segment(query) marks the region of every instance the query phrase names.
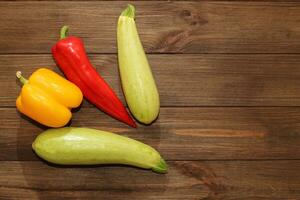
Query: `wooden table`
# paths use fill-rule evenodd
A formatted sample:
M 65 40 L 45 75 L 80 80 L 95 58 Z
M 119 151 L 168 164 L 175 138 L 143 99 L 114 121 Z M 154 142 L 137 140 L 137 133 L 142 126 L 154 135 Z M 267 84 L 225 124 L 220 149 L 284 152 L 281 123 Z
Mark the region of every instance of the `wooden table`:
M 15 72 L 20 69 L 27 77 L 35 70 L 44 65 L 59 72 L 51 56 L 50 48 L 58 39 L 58 32 L 61 26 L 66 24 L 70 26 L 70 34 L 83 38 L 92 63 L 123 99 L 118 75 L 116 50 L 116 26 L 117 18 L 128 2 L 122 1 L 43 1 L 37 2 L 1 1 L 0 6 L 0 106 L 0 199 L 134 199 L 138 200 L 155 199 L 180 199 L 225 200 L 242 199 L 252 200 L 259 199 L 288 199 L 293 200 L 300 199 L 300 17 L 300 2 L 274 1 L 141 1 L 133 2 L 137 10 L 137 25 L 157 82 L 161 98 L 161 112 L 158 120 L 152 126 L 143 126 L 133 129 L 107 116 L 87 102 L 73 115 L 72 126 L 88 127 L 110 131 L 136 139 L 151 145 L 159 150 L 166 159 L 170 167 L 169 174 L 161 175 L 148 171 L 124 166 L 64 167 L 48 164 L 38 159 L 31 149 L 33 139 L 46 128 L 17 113 L 15 106 L 15 100 L 20 90 L 20 86 L 15 79 Z

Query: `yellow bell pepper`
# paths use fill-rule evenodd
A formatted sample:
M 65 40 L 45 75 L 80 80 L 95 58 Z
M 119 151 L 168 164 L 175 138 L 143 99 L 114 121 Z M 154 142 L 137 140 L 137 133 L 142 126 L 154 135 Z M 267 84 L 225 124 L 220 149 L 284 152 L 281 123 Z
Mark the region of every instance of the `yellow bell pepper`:
M 22 90 L 19 96 L 16 101 L 17 108 L 20 112 L 44 125 L 51 127 L 61 127 L 67 124 L 70 120 L 72 116 L 70 109 L 77 107 L 81 104 L 83 97 L 81 90 L 74 84 L 49 69 L 42 68 L 37 70 L 32 74 L 28 80 L 27 80 L 22 76 L 20 70 L 16 74 L 17 77 L 23 85 Z

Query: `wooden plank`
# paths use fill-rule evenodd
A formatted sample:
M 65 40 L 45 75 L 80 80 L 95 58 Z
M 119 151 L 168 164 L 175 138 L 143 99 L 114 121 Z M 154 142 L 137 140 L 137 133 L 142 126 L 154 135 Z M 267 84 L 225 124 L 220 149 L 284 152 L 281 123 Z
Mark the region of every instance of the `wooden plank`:
M 254 2 L 226 1 L 139 1 L 134 3 L 137 9 L 137 24 L 146 52 L 153 53 L 161 52 L 166 53 L 273 53 L 300 53 L 300 30 L 298 26 L 300 18 L 300 1 L 288 2 L 258 1 Z M 71 34 L 81 37 L 85 41 L 88 52 L 99 53 L 116 53 L 116 28 L 117 18 L 126 5 L 124 1 L 86 2 L 58 1 L 56 2 L 0 2 L 0 19 L 0 53 L 49 53 L 52 45 L 57 41 L 59 28 L 66 23 L 71 26 Z
M 214 54 L 216 55 L 198 54 L 169 55 L 149 55 L 149 59 L 159 88 L 162 106 L 300 106 L 300 55 L 233 55 Z M 20 85 L 18 85 L 14 75 L 17 70 L 21 70 L 25 76 L 29 76 L 34 70 L 44 66 L 48 66 L 52 69 L 58 70 L 50 55 L 1 55 L 0 60 L 2 66 L 0 69 L 0 84 L 3 88 L 0 91 L 0 106 L 14 106 L 16 98 L 20 90 Z M 98 70 L 117 93 L 119 97 L 123 97 L 120 85 L 118 72 L 117 57 L 114 55 L 90 55 L 92 63 L 94 63 Z
M 152 126 L 140 126 L 136 129 L 131 128 L 105 115 L 94 108 L 84 108 L 74 114 L 71 126 L 89 127 L 113 132 L 133 138 L 148 144 L 157 149 L 163 156 L 166 160 L 204 160 L 227 159 L 300 159 L 300 107 L 294 108 L 280 107 L 240 108 L 219 107 L 217 108 L 162 108 L 159 118 Z M 2 124 L 0 128 L 0 160 L 36 160 L 38 159 L 31 149 L 31 144 L 36 136 L 46 128 L 21 116 L 12 108 L 1 108 L 0 120 Z
M 297 2 L 297 0 L 262 0 L 264 1 L 258 0 L 251 0 L 253 2 L 259 1 L 262 2 L 282 2 Z M 229 2 L 233 1 L 238 2 L 248 2 L 249 0 L 204 0 L 207 2 L 223 2 Z M 162 2 L 166 0 L 132 0 L 130 4 L 142 1 L 147 1 Z M 0 0 L 1 1 L 5 2 L 6 1 L 22 1 L 20 2 L 29 1 L 34 1 L 32 0 Z M 126 2 L 130 2 L 127 0 L 99 0 L 102 1 L 115 1 Z M 61 1 L 59 0 L 39 0 L 42 1 Z M 81 0 L 63 0 L 66 1 L 83 1 Z M 181 2 L 184 0 L 171 0 L 173 1 L 177 1 Z M 88 1 L 100 1 L 98 0 L 85 0 Z M 190 2 L 194 1 L 198 1 L 196 0 L 190 0 Z
M 108 166 L 104 167 L 74 167 L 70 168 L 50 166 L 42 162 L 0 162 L 0 198 L 9 199 L 17 198 L 36 199 L 97 199 L 101 198 L 108 199 L 124 199 L 124 196 L 129 199 L 201 199 L 205 200 L 220 199 L 247 199 L 251 200 L 262 199 L 296 199 L 300 198 L 300 172 L 299 174 L 300 161 L 246 161 L 230 162 L 226 161 L 194 162 L 187 161 L 175 162 L 169 162 L 170 168 L 169 173 L 165 175 L 159 175 L 152 172 L 133 168 L 125 167 Z

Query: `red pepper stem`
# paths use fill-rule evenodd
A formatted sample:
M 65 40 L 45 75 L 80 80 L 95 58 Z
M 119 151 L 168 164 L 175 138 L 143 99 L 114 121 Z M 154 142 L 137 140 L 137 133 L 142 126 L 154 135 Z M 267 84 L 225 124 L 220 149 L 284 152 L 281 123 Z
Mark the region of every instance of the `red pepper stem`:
M 68 26 L 63 26 L 60 31 L 60 39 L 63 39 L 67 37 L 67 33 L 69 28 Z
M 27 79 L 23 77 L 21 71 L 17 71 L 16 74 L 16 76 L 23 85 L 27 83 L 29 81 Z

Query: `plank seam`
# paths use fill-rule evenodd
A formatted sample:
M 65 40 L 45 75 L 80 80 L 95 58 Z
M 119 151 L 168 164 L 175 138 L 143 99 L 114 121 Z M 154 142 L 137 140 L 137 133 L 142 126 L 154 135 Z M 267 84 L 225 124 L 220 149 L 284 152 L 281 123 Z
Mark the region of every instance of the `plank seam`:
M 287 161 L 300 161 L 300 158 L 290 158 L 292 159 L 286 158 L 273 158 L 275 159 L 269 158 L 271 159 L 199 159 L 193 160 L 189 159 L 185 160 L 171 159 L 164 159 L 168 162 L 206 162 L 204 161 L 213 162 L 261 162 L 270 161 L 274 162 Z M 32 160 L 0 160 L 0 163 L 3 162 L 41 162 L 49 166 L 53 167 L 62 168 L 60 167 L 69 168 L 79 168 L 86 167 L 84 168 L 95 167 L 101 167 L 101 165 L 93 165 L 79 166 L 81 165 L 75 166 L 77 165 L 66 166 L 58 165 L 49 163 L 49 165 L 46 161 Z M 121 165 L 111 165 L 114 166 L 123 166 Z
M 265 105 L 259 106 L 260 105 L 256 106 L 246 106 L 248 105 L 242 106 L 225 106 L 227 105 L 221 106 L 223 105 L 217 106 L 203 105 L 197 106 L 193 105 L 189 105 L 187 106 L 160 106 L 160 108 L 175 108 L 173 109 L 180 108 L 299 108 L 300 106 L 300 105 L 294 106 L 295 105 L 288 106 L 290 105 L 284 106 L 280 106 L 282 105 L 276 106 L 267 106 L 269 105 L 263 106 Z M 12 109 L 16 108 L 16 106 L 0 106 L 0 109 Z M 83 109 L 88 109 L 93 108 L 95 107 L 91 105 L 91 106 L 84 107 Z M 128 108 L 126 105 L 125 107 L 128 109 Z M 17 99 L 17 96 L 16 97 Z
M 258 53 L 260 52 L 256 53 L 223 53 L 219 52 L 211 53 L 200 53 L 178 52 L 146 52 L 147 55 L 300 55 L 300 53 L 262 53 L 264 52 Z M 42 53 L 32 52 L 23 52 L 21 53 L 0 53 L 0 56 L 30 56 L 35 55 L 33 56 L 40 55 L 52 56 L 52 54 L 50 53 L 46 53 L 40 52 Z M 117 55 L 117 53 L 107 52 L 99 53 L 87 52 L 88 55 L 94 55 L 92 56 L 103 55 Z

